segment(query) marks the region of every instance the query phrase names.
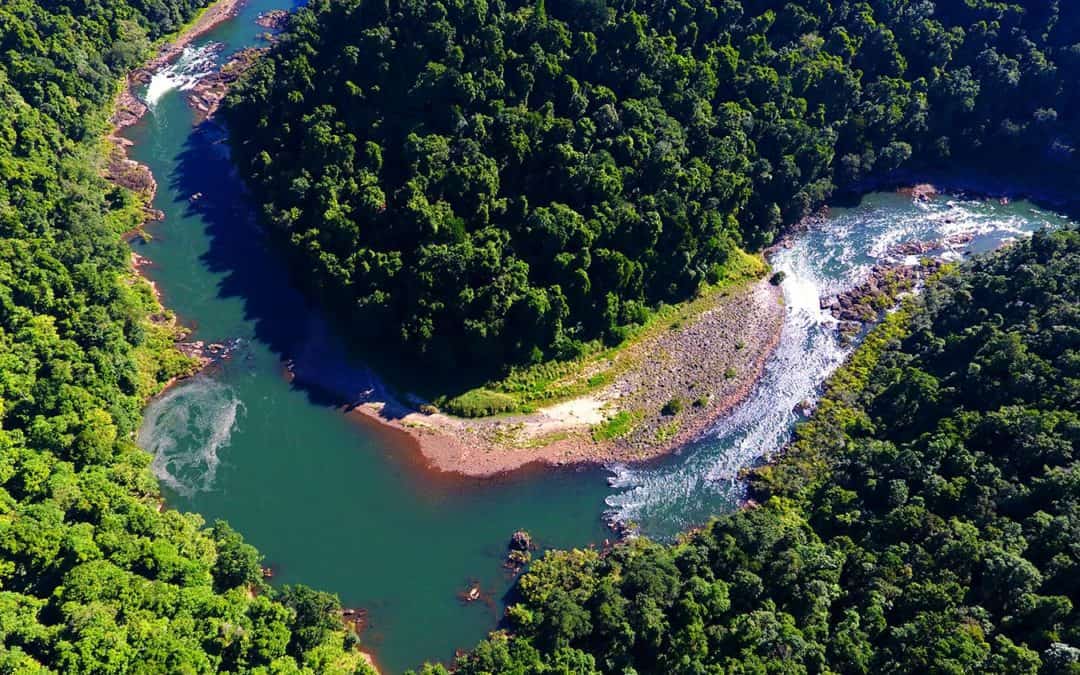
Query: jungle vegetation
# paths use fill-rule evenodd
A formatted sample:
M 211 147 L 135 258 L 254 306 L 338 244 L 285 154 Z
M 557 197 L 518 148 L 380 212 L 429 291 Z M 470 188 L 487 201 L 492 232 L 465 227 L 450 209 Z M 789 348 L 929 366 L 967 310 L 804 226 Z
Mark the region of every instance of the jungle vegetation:
M 592 549 L 548 553 L 517 582 L 517 601 L 508 609 L 506 626 L 456 663 L 461 675 L 488 673 L 980 673 L 1061 675 L 1080 672 L 1080 341 L 1080 231 L 1044 233 L 933 282 L 922 297 L 884 321 L 831 381 L 826 395 L 783 458 L 751 475 L 751 495 L 761 503 L 718 518 L 670 547 L 638 538 L 603 556 Z M 446 673 L 442 666 L 426 666 L 423 674 Z
M 134 444 L 142 404 L 169 379 L 192 365 L 173 349 L 172 329 L 149 322 L 150 313 L 160 311 L 148 286 L 135 278 L 121 233 L 138 225 L 143 206 L 135 195 L 107 184 L 100 176 L 108 109 L 124 74 L 146 57 L 152 43 L 187 22 L 206 0 L 4 0 L 0 5 L 0 672 L 121 673 L 364 670 L 335 612 L 335 597 L 303 588 L 270 589 L 262 580 L 259 554 L 223 522 L 208 528 L 199 516 L 164 509 L 148 455 Z
M 662 303 L 680 302 L 721 277 L 735 249 L 758 250 L 840 188 L 857 189 L 904 167 L 978 162 L 982 167 L 1025 164 L 1075 170 L 1076 78 L 1080 73 L 1080 15 L 1056 0 L 1000 1 L 712 0 L 316 0 L 295 15 L 283 39 L 233 92 L 226 111 L 237 162 L 305 286 L 341 316 L 354 336 L 448 370 L 573 358 L 593 339 L 615 344 Z
M 614 341 L 660 302 L 677 301 L 720 274 L 735 247 L 757 248 L 838 186 L 854 185 L 909 162 L 1024 157 L 1067 171 L 1073 164 L 1077 16 L 1053 2 L 784 2 L 447 4 L 316 1 L 234 98 L 237 157 L 311 287 L 361 325 L 390 325 L 392 342 L 433 359 L 527 361 L 574 354 L 592 336 Z M 638 540 L 606 556 L 578 551 L 549 554 L 521 580 L 508 634 L 497 634 L 460 661 L 461 672 L 1077 672 L 1080 668 L 1077 599 L 1080 484 L 1078 477 L 1078 234 L 1042 235 L 935 283 L 918 304 L 889 318 L 834 380 L 829 394 L 783 460 L 752 478 L 761 507 L 720 518 L 672 547 Z M 149 289 L 133 277 L 119 234 L 137 224 L 141 203 L 99 177 L 107 106 L 123 73 L 206 2 L 195 0 L 4 0 L 0 8 L 0 666 L 3 672 L 315 672 L 364 670 L 330 595 L 301 587 L 274 589 L 262 583 L 259 554 L 226 525 L 166 509 L 135 436 L 142 402 L 188 364 L 171 350 L 171 336 L 147 320 L 157 308 Z

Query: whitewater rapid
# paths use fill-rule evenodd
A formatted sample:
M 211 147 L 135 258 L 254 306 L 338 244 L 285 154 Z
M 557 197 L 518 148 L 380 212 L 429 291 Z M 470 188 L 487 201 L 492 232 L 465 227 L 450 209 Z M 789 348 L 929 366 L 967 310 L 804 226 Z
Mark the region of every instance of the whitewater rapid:
M 799 418 L 796 407 L 818 399 L 824 382 L 855 346 L 840 340 L 835 319 L 820 307 L 820 301 L 864 281 L 873 265 L 881 262 L 917 264 L 916 257 L 889 258 L 890 248 L 905 242 L 939 240 L 958 235 L 974 235 L 969 244 L 946 244 L 933 254 L 945 260 L 961 260 L 965 254 L 983 252 L 1042 228 L 1064 222 L 1062 218 L 1032 209 L 1020 212 L 1014 207 L 987 200 L 940 199 L 918 203 L 899 195 L 881 193 L 868 196 L 858 207 L 838 210 L 791 237 L 789 246 L 780 248 L 770 259 L 774 269 L 786 273 L 782 286 L 787 310 L 779 344 L 752 394 L 699 440 L 658 465 L 643 466 L 611 465 L 609 483 L 616 491 L 606 499 L 608 519 L 655 538 L 665 539 L 736 506 L 745 495 L 745 486 L 738 476 L 742 470 L 768 460 L 786 445 Z
M 195 87 L 198 82 L 213 72 L 217 66 L 217 57 L 224 45 L 212 42 L 203 45 L 186 47 L 173 63 L 155 72 L 143 95 L 144 101 L 152 110 L 165 94 L 175 90 L 187 91 Z

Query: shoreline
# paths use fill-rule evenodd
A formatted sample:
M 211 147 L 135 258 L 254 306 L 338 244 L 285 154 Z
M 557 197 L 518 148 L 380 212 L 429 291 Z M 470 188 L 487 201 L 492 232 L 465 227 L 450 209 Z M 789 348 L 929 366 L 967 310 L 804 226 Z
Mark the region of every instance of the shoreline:
M 771 301 L 782 302 L 782 293 L 774 286 L 749 314 L 711 323 L 708 331 L 697 332 L 698 344 L 673 358 L 678 376 L 690 370 L 712 371 L 704 387 L 695 391 L 696 382 L 671 384 L 647 364 L 623 373 L 596 393 L 580 396 L 532 412 L 474 419 L 460 418 L 428 410 L 406 394 L 407 404 L 393 394 L 373 372 L 366 375 L 369 386 L 359 399 L 352 384 L 345 390 L 329 385 L 346 403 L 347 414 L 407 440 L 422 467 L 440 474 L 455 474 L 469 478 L 488 478 L 534 466 L 546 468 L 596 466 L 612 462 L 647 462 L 673 453 L 695 440 L 751 394 L 781 338 L 784 312 L 764 312 Z M 145 195 L 147 223 L 164 217 L 150 207 L 157 186 L 148 168 L 126 157 L 132 142 L 121 135 L 124 129 L 137 123 L 149 111 L 133 92 L 153 76 L 153 72 L 176 59 L 190 43 L 222 23 L 236 17 L 245 0 L 219 0 L 204 10 L 176 39 L 162 46 L 156 56 L 130 74 L 117 98 L 109 138 L 117 161 L 109 164 L 124 169 L 111 174 L 135 176 L 127 186 Z M 210 115 L 238 73 L 231 71 L 256 57 L 260 49 L 250 48 L 237 54 L 196 88 L 188 102 L 198 118 Z M 711 355 L 712 342 L 741 329 L 751 333 L 738 341 L 742 355 L 722 354 L 739 367 L 726 366 L 723 383 L 715 377 L 721 361 L 703 363 L 701 357 Z M 655 358 L 670 366 L 667 347 L 697 326 L 697 316 L 689 328 L 649 337 L 628 349 L 648 352 L 645 362 Z M 630 429 L 614 438 L 596 433 L 618 415 L 631 415 Z M 197 374 L 215 361 L 204 354 L 195 354 L 198 363 L 189 376 Z M 918 182 L 891 178 L 893 190 Z M 156 289 L 139 264 L 133 264 L 133 271 Z M 933 188 L 924 197 L 918 184 L 913 195 L 916 199 L 932 196 Z M 788 227 L 781 239 L 799 230 L 799 223 Z M 764 281 L 739 285 L 768 289 Z M 677 402 L 675 413 L 660 411 Z
M 103 139 L 107 145 L 103 174 L 107 181 L 132 191 L 141 198 L 144 220 L 133 230 L 120 236 L 127 241 L 141 234 L 147 223 L 163 220 L 166 215 L 152 206 L 159 185 L 149 167 L 128 157 L 128 150 L 135 143 L 122 135 L 124 131 L 142 120 L 150 108 L 135 94 L 136 87 L 148 83 L 154 73 L 180 56 L 188 45 L 223 23 L 237 17 L 246 0 L 217 0 L 207 7 L 172 39 L 167 39 L 158 49 L 157 55 L 126 76 L 112 104 L 108 119 L 111 125 Z M 193 361 L 190 371 L 157 383 L 157 389 L 150 399 L 159 397 L 181 382 L 197 375 L 230 357 L 234 344 L 193 342 L 183 342 L 193 331 L 182 324 L 165 306 L 157 283 L 147 275 L 146 270 L 154 262 L 131 249 L 130 270 L 133 279 L 148 286 L 157 305 L 157 310 L 146 318 L 152 325 L 168 325 L 174 332 L 174 349 Z M 381 673 L 372 649 L 357 646 L 356 654 L 374 673 Z M 162 499 L 158 506 L 159 512 L 165 507 Z
M 1021 173 L 1012 174 L 994 173 L 982 168 L 964 165 L 951 172 L 940 169 L 927 169 L 921 170 L 903 169 L 872 179 L 865 179 L 834 195 L 832 200 L 840 204 L 872 192 L 896 192 L 908 194 L 917 200 L 924 200 L 943 195 L 981 200 L 1029 201 L 1039 208 L 1067 214 L 1080 214 L 1080 198 L 1065 180 L 1040 180 L 1038 176 Z
M 221 24 L 238 16 L 240 9 L 248 0 L 217 0 L 212 4 L 207 6 L 192 22 L 182 29 L 175 39 L 166 41 L 159 49 L 158 55 L 128 75 L 129 85 L 132 80 L 138 81 L 143 77 L 149 78 L 157 70 L 178 58 L 189 44 Z
M 534 412 L 479 418 L 458 418 L 440 412 L 424 413 L 418 407 L 401 403 L 372 372 L 364 398 L 346 406 L 347 413 L 366 425 L 373 425 L 405 440 L 419 462 L 433 472 L 485 479 L 538 467 L 549 469 L 598 466 L 611 462 L 648 462 L 672 454 L 696 439 L 751 394 L 781 338 L 785 310 L 780 289 L 763 280 L 740 283 L 731 293 L 719 293 L 714 305 L 682 327 L 650 337 L 628 347 L 626 358 L 643 360 L 597 392 L 541 408 Z M 687 382 L 685 375 L 730 361 L 738 353 L 738 374 L 718 376 L 695 392 L 697 382 Z M 642 417 L 628 433 L 617 438 L 597 439 L 595 430 L 622 413 Z M 676 392 L 695 393 L 707 402 L 699 406 L 689 401 L 673 415 L 660 413 L 661 401 Z M 693 349 L 669 354 L 669 346 L 685 337 L 695 341 Z M 737 345 L 735 350 L 714 347 L 724 338 Z M 718 326 L 743 336 L 716 335 Z M 654 381 L 670 371 L 683 376 Z
M 217 0 L 206 8 L 171 40 L 167 40 L 157 48 L 157 54 L 148 61 L 126 75 L 111 106 L 111 113 L 108 118 L 112 126 L 105 136 L 108 148 L 104 173 L 106 179 L 141 196 L 144 203 L 144 222 L 133 231 L 125 234 L 126 237 L 138 234 L 147 223 L 163 220 L 164 214 L 151 206 L 159 186 L 148 166 L 128 158 L 128 149 L 135 143 L 122 135 L 124 130 L 138 123 L 150 109 L 135 93 L 136 87 L 149 83 L 155 71 L 177 59 L 192 42 L 225 22 L 238 16 L 240 7 L 248 0 Z
M 248 0 L 217 0 L 207 7 L 172 39 L 157 47 L 157 54 L 141 66 L 127 74 L 112 104 L 109 120 L 111 127 L 103 138 L 107 146 L 103 176 L 108 182 L 136 193 L 142 203 L 142 222 L 122 236 L 126 241 L 141 235 L 146 224 L 163 220 L 166 214 L 152 206 L 159 186 L 149 166 L 129 158 L 128 151 L 135 143 L 122 135 L 124 131 L 140 122 L 150 109 L 135 93 L 136 88 L 150 81 L 154 72 L 178 58 L 191 43 L 223 23 L 237 17 L 240 7 Z M 181 323 L 165 306 L 160 289 L 146 271 L 154 262 L 132 250 L 130 257 L 130 271 L 134 278 L 148 285 L 157 304 L 157 310 L 147 318 L 155 326 L 164 326 L 172 330 L 175 350 L 192 360 L 191 370 L 159 383 L 151 399 L 160 396 L 179 383 L 204 371 L 222 358 L 228 358 L 228 351 L 222 351 L 220 345 L 205 345 L 201 342 L 189 343 L 183 341 L 194 331 Z

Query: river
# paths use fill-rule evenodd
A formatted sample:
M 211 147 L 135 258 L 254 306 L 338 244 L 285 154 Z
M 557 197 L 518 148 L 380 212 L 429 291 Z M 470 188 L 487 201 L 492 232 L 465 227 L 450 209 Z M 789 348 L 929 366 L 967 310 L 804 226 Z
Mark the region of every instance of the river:
M 176 64 L 157 74 L 144 95 L 151 105 L 150 114 L 124 134 L 135 143 L 130 156 L 150 166 L 160 185 L 155 204 L 167 218 L 149 227 L 153 239 L 132 245 L 154 263 L 147 271 L 170 306 L 201 340 L 236 342 L 231 359 L 173 388 L 148 406 L 139 441 L 154 457 L 153 466 L 171 507 L 227 520 L 263 553 L 275 571 L 274 584 L 302 583 L 338 594 L 346 606 L 369 609 L 370 626 L 361 639 L 387 673 L 400 672 L 427 659 L 450 661 L 456 648 L 469 648 L 494 626 L 511 580 L 501 567 L 510 533 L 525 527 L 544 548 L 597 545 L 610 535 L 603 518 L 636 522 L 646 534 L 664 539 L 736 504 L 742 493 L 735 472 L 781 448 L 796 420 L 791 407 L 812 395 L 846 354 L 817 298 L 855 281 L 891 242 L 938 237 L 962 229 L 980 232 L 972 245 L 977 251 L 1059 220 L 1024 203 L 956 202 L 940 199 L 925 205 L 895 194 L 872 194 L 855 207 L 833 210 L 831 217 L 778 253 L 773 264 L 789 274 L 783 290 L 789 307 L 781 344 L 754 394 L 701 440 L 672 457 L 648 466 L 526 472 L 492 480 L 456 479 L 424 471 L 412 445 L 349 414 L 316 389 L 286 378 L 286 363 L 305 359 L 344 378 L 359 370 L 321 316 L 291 286 L 282 260 L 267 244 L 230 168 L 222 132 L 211 124 L 196 126 L 182 90 L 197 76 L 241 48 L 259 44 L 258 13 L 293 6 L 286 0 L 249 0 L 237 17 L 196 40 Z M 455 595 L 477 579 L 492 601 L 462 605 Z

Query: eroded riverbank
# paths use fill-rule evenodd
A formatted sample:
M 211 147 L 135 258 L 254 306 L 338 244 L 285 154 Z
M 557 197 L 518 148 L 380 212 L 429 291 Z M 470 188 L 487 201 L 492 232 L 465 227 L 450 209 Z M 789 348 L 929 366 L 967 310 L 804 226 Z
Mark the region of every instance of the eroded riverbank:
M 761 281 L 717 293 L 684 322 L 652 335 L 612 357 L 619 361 L 615 380 L 584 395 L 543 407 L 533 413 L 478 419 L 456 418 L 415 405 L 412 397 L 392 395 L 375 374 L 362 366 L 345 369 L 323 358 L 306 363 L 303 356 L 290 358 L 288 376 L 339 398 L 339 404 L 410 437 L 429 468 L 472 476 L 490 476 L 537 463 L 559 466 L 654 459 L 678 448 L 694 438 L 749 394 L 777 343 L 782 323 L 781 293 Z M 168 45 L 145 67 L 132 74 L 118 101 L 113 138 L 115 149 L 110 171 L 116 181 L 139 191 L 149 205 L 157 193 L 157 182 L 148 168 L 125 157 L 131 143 L 118 132 L 139 122 L 170 84 L 184 91 L 187 103 L 194 109 L 193 124 L 203 126 L 240 72 L 258 56 L 258 48 L 242 47 L 218 67 L 212 63 L 224 46 L 213 42 L 187 53 L 196 39 L 237 14 L 239 3 L 229 0 L 209 8 L 177 41 Z M 230 355 L 220 342 L 193 340 L 178 345 L 203 368 Z M 141 274 L 153 265 L 151 260 L 134 253 L 133 266 Z M 146 208 L 147 223 L 165 217 L 159 209 Z M 205 195 L 197 190 L 188 197 L 192 204 Z M 303 354 L 324 350 L 318 346 L 305 348 Z M 147 278 L 160 302 L 158 286 Z M 260 14 L 259 25 L 264 27 L 266 14 Z M 350 361 L 348 354 L 339 354 L 342 362 Z M 184 56 L 190 63 L 176 64 Z M 136 94 L 145 90 L 145 101 Z

